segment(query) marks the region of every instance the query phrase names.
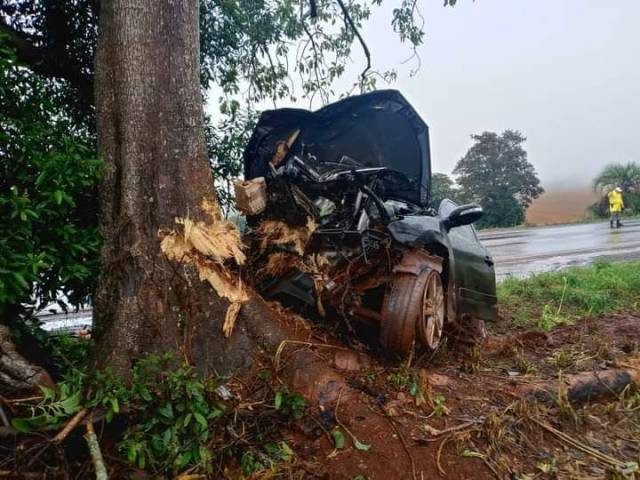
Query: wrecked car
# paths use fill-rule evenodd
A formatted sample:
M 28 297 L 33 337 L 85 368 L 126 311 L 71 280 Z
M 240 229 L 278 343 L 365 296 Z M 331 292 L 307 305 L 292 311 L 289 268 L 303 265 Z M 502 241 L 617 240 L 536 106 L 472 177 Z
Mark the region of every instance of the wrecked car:
M 247 214 L 255 285 L 264 297 L 324 314 L 330 309 L 342 317 L 351 332 L 357 324 L 373 326 L 383 349 L 405 355 L 417 342 L 434 351 L 446 335 L 470 341 L 483 333 L 483 321 L 497 318 L 496 284 L 493 260 L 478 239 L 472 223 L 482 216 L 482 208 L 475 204 L 459 205 L 445 199 L 436 210 L 429 206 L 431 170 L 428 127 L 399 91 L 385 90 L 344 99 L 313 112 L 299 109 L 280 109 L 263 112 L 244 153 L 244 181 L 236 184 L 239 208 Z

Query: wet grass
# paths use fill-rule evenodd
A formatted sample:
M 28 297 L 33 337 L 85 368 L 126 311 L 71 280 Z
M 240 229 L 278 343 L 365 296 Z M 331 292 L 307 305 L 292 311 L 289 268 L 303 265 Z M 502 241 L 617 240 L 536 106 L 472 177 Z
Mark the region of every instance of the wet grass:
M 503 318 L 510 320 L 518 326 L 535 327 L 550 330 L 559 325 L 573 323 L 578 319 L 593 315 L 630 311 L 637 311 L 640 307 L 640 262 L 618 263 L 614 264 L 601 262 L 588 267 L 574 268 L 560 272 L 539 274 L 523 280 L 511 278 L 505 280 L 498 285 L 498 295 Z

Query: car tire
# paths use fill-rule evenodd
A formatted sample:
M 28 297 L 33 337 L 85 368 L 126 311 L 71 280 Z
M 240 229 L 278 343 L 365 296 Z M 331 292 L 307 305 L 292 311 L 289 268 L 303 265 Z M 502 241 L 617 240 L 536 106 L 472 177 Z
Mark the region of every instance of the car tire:
M 423 299 L 430 273 L 435 271 L 427 267 L 418 274 L 403 272 L 393 272 L 383 303 L 381 314 L 380 342 L 383 348 L 393 353 L 403 355 L 409 353 L 414 346 L 417 330 L 418 319 L 422 312 Z

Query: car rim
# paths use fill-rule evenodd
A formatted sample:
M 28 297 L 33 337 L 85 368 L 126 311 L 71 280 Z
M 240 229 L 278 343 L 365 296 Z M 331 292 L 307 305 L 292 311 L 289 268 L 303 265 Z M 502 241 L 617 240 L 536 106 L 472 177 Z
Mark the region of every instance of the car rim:
M 418 320 L 417 326 L 419 335 L 424 344 L 428 347 L 433 350 L 437 347 L 441 339 L 444 325 L 445 309 L 444 292 L 440 275 L 435 271 L 430 271 L 424 290 L 421 316 Z

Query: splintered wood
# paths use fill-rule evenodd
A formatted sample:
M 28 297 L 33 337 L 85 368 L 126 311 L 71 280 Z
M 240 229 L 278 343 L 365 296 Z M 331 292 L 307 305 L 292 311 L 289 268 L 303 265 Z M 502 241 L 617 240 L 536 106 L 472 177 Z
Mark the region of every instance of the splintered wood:
M 295 269 L 304 270 L 304 264 L 301 258 L 295 254 L 284 252 L 277 252 L 269 255 L 266 264 L 256 272 L 256 278 L 273 277 L 281 277 L 292 270 Z
M 266 209 L 267 195 L 266 183 L 264 177 L 259 177 L 251 180 L 245 181 L 239 179 L 234 182 L 235 198 L 237 209 L 243 213 L 250 216 L 259 214 Z
M 308 274 L 312 277 L 317 294 L 316 299 L 318 311 L 321 316 L 325 316 L 325 311 L 320 294 L 327 280 L 325 272 L 329 262 L 326 258 L 320 255 L 305 255 L 306 246 L 317 227 L 312 218 L 308 217 L 305 225 L 296 227 L 287 224 L 281 221 L 271 220 L 263 221 L 258 227 L 256 232 L 260 240 L 259 248 L 261 253 L 267 251 L 271 245 L 288 245 L 292 248 L 292 252 L 276 252 L 269 255 L 265 264 L 257 270 L 257 278 L 269 276 L 278 278 L 295 269 Z
M 223 328 L 225 336 L 230 336 L 242 304 L 248 300 L 248 294 L 239 277 L 233 274 L 225 265 L 226 261 L 233 260 L 238 266 L 245 263 L 246 257 L 242 250 L 240 234 L 235 224 L 227 220 L 223 219 L 217 206 L 205 199 L 201 206 L 203 210 L 210 218 L 211 222 L 195 221 L 187 217 L 183 218 L 176 218 L 176 224 L 183 226 L 180 232 L 174 230 L 165 235 L 161 243 L 161 249 L 168 259 L 193 266 L 198 272 L 200 280 L 208 282 L 220 296 L 228 299 L 230 304 L 227 310 Z
M 270 244 L 281 245 L 291 244 L 298 255 L 303 257 L 309 239 L 317 227 L 312 218 L 308 217 L 306 226 L 293 227 L 284 222 L 276 220 L 267 220 L 262 222 L 257 229 L 257 236 L 261 238 L 260 249 L 263 253 Z
M 284 141 L 279 141 L 276 145 L 276 152 L 270 163 L 276 167 L 280 165 L 287 156 L 293 144 L 297 138 L 300 133 L 300 129 L 296 129 L 288 138 L 286 142 Z

